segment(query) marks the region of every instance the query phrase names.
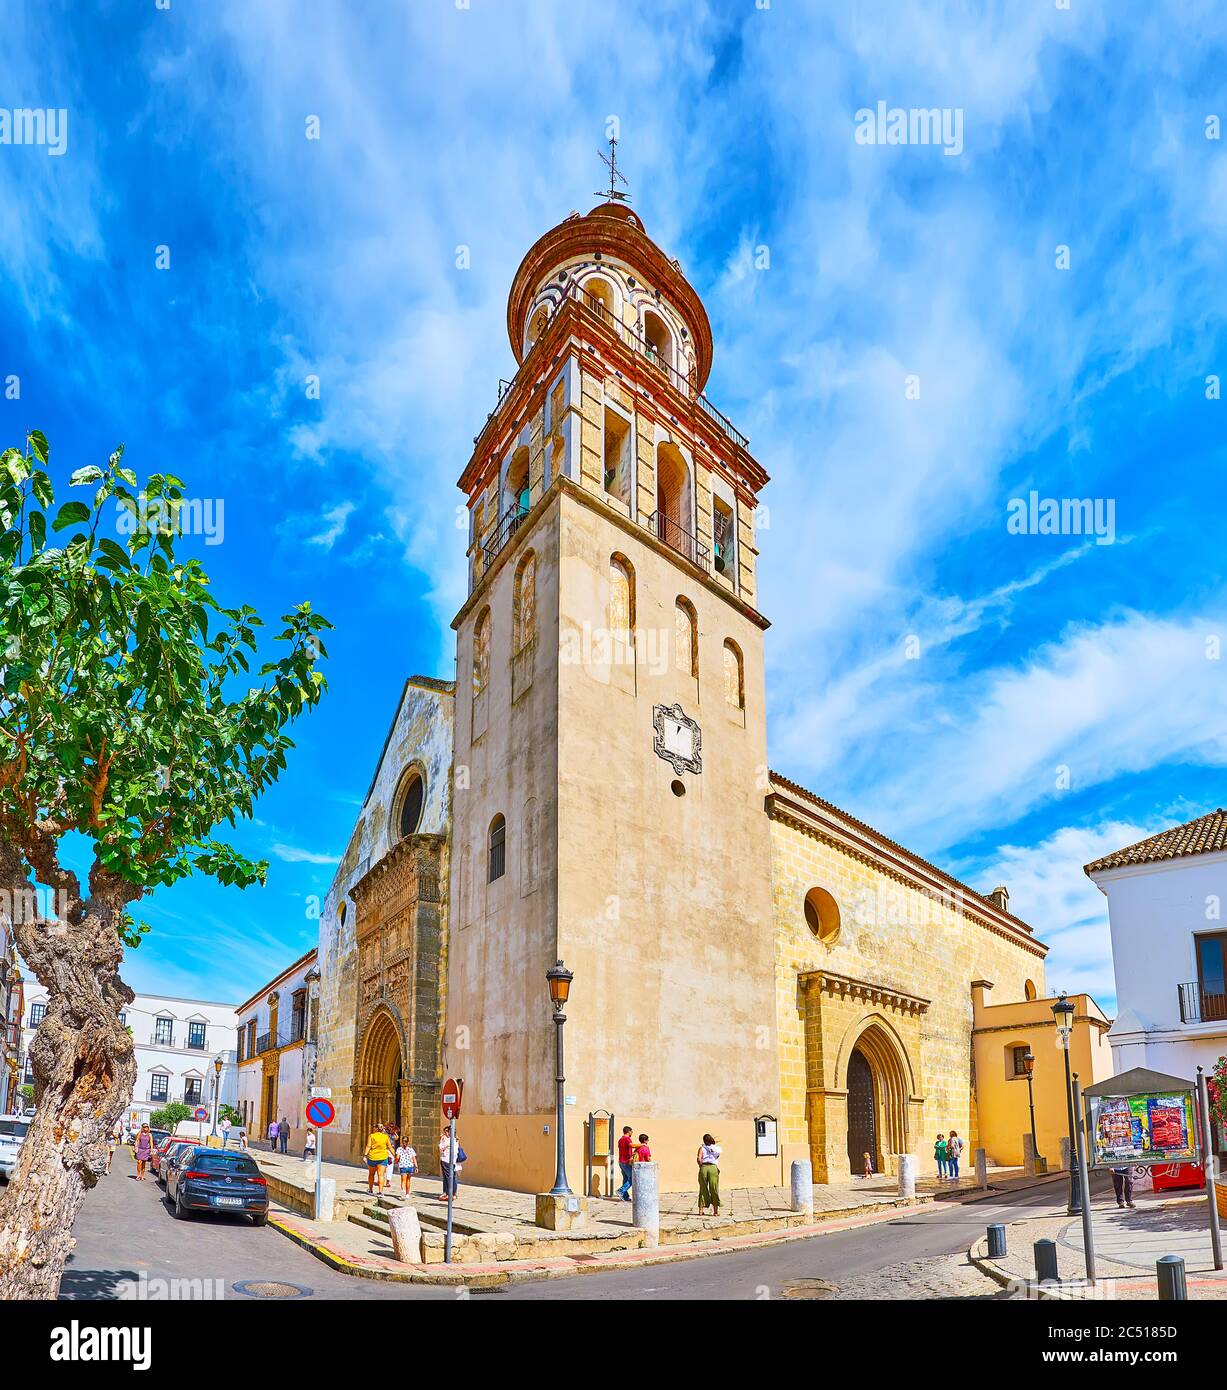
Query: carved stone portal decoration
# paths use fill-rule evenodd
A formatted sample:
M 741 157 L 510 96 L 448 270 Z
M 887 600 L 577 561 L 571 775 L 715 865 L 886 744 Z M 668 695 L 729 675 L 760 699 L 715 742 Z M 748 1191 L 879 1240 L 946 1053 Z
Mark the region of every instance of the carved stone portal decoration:
M 351 1135 L 354 1158 L 360 1156 L 370 1130 L 378 1123 L 395 1123 L 412 1139 L 426 1171 L 431 1171 L 438 1124 L 440 999 L 439 984 L 445 893 L 444 836 L 420 833 L 404 838 L 350 889 L 356 911 L 355 933 L 359 966 Z
M 685 714 L 679 702 L 671 706 L 663 705 L 654 706 L 653 723 L 655 731 L 654 750 L 657 756 L 670 764 L 676 774 L 680 775 L 684 772 L 701 773 L 701 731 L 699 723 Z

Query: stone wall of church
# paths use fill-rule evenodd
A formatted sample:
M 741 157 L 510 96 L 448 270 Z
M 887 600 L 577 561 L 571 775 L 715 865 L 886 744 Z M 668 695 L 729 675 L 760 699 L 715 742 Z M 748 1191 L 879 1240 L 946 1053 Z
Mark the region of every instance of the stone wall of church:
M 403 778 L 412 766 L 422 772 L 426 790 L 419 830 L 448 836 L 450 831 L 454 732 L 454 697 L 451 687 L 431 680 L 418 683 L 411 679 L 406 686 L 372 783 L 321 911 L 319 949 L 320 990 L 319 1041 L 314 1075 L 308 1083 L 331 1088 L 337 1118 L 325 1133 L 325 1155 L 346 1158 L 350 1156 L 354 1059 L 359 1001 L 359 967 L 355 937 L 356 910 L 349 891 L 397 843 L 397 828 L 393 819 Z M 443 938 L 446 943 L 446 879 L 442 894 Z
M 908 1145 L 918 1155 L 922 1171 L 933 1172 L 933 1137 L 954 1127 L 973 1150 L 979 1136 L 972 1054 L 972 981 L 992 980 L 995 1000 L 1023 999 L 1027 979 L 1043 992 L 1044 949 L 1039 943 L 1009 939 L 961 912 L 954 897 L 947 901 L 783 820 L 771 820 L 776 956 L 777 1026 L 781 1073 L 781 1142 L 784 1172 L 791 1158 L 808 1157 L 812 1131 L 806 1092 L 822 1087 L 838 1091 L 846 1078 L 847 1031 L 870 1014 L 881 1015 L 885 1029 L 901 1039 L 915 1066 L 921 1104 L 910 1109 Z M 813 972 L 828 972 L 928 1002 L 927 1009 L 814 989 L 808 1003 L 826 1023 L 811 1033 L 807 1057 L 806 996 L 799 979 Z M 838 905 L 839 925 L 834 939 L 820 940 L 805 918 L 805 895 L 814 887 L 826 888 Z M 828 1140 L 831 1152 L 840 1155 L 840 1135 Z M 814 1058 L 815 1043 L 826 1048 L 826 1058 Z

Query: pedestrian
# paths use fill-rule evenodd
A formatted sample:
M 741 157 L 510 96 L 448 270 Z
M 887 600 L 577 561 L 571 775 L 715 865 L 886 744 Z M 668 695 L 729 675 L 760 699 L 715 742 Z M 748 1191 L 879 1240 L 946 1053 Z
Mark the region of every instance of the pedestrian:
M 228 1117 L 224 1117 L 220 1125 L 222 1144 L 223 1149 L 227 1148 L 231 1127 L 231 1122 Z
M 247 1133 L 245 1127 L 240 1127 L 239 1132 L 239 1140 L 238 1140 L 240 1149 L 245 1151 L 248 1147 Z
M 290 1128 L 287 1117 L 283 1116 L 280 1121 L 277 1127 L 280 1151 L 283 1155 L 287 1153 Z
M 398 1143 L 395 1151 L 396 1171 L 401 1180 L 401 1189 L 404 1194 L 409 1194 L 411 1190 L 411 1181 L 417 1170 L 417 1153 L 406 1138 Z
M 874 1172 L 871 1155 L 867 1151 L 863 1153 L 863 1178 L 870 1178 L 874 1176 Z
M 1117 1207 L 1134 1209 L 1135 1205 L 1133 1199 L 1133 1177 L 1131 1165 L 1112 1167 L 1111 1173 L 1113 1186 Z
M 386 1132 L 383 1126 L 377 1124 L 368 1137 L 364 1154 L 368 1169 L 368 1195 L 378 1185 L 380 1192 L 384 1191 L 387 1165 L 391 1156 Z
M 718 1165 L 722 1150 L 717 1140 L 709 1133 L 705 1133 L 697 1152 L 699 1195 L 699 1215 L 704 1217 L 706 1207 L 712 1207 L 712 1215 L 718 1217 L 720 1205 L 719 1186 L 719 1169 Z
M 936 1138 L 934 1152 L 939 1180 L 945 1178 L 947 1169 L 947 1142 L 944 1134 L 939 1133 Z
M 279 1127 L 276 1118 L 274 1117 L 270 1120 L 266 1134 L 270 1147 L 270 1151 L 275 1152 L 277 1148 L 279 1135 Z
M 108 1149 L 105 1172 L 110 1173 L 114 1155 L 122 1135 L 122 1129 L 118 1121 L 110 1133 L 108 1141 Z
M 450 1127 L 445 1127 L 442 1131 L 439 1143 L 439 1155 L 442 1174 L 442 1193 L 440 1199 L 446 1201 L 449 1194 L 455 1199 L 458 1187 L 458 1175 L 467 1156 L 457 1141 L 453 1151 Z
M 314 1129 L 308 1127 L 304 1144 L 304 1151 L 303 1156 L 304 1160 L 314 1158 L 316 1154 L 316 1137 Z
M 645 1133 L 641 1133 L 638 1137 L 638 1141 L 633 1151 L 633 1163 L 651 1162 L 652 1157 L 649 1142 L 649 1136 Z
M 630 1201 L 633 1178 L 633 1147 L 632 1130 L 630 1126 L 624 1126 L 617 1147 L 618 1159 L 622 1182 L 617 1194 L 623 1201 Z
M 137 1137 L 134 1154 L 137 1170 L 136 1176 L 137 1180 L 143 1180 L 146 1166 L 150 1160 L 153 1148 L 152 1133 L 148 1124 L 143 1124 Z
M 947 1142 L 947 1162 L 949 1178 L 955 1182 L 959 1181 L 959 1161 L 963 1146 L 963 1142 L 955 1130 L 951 1130 Z

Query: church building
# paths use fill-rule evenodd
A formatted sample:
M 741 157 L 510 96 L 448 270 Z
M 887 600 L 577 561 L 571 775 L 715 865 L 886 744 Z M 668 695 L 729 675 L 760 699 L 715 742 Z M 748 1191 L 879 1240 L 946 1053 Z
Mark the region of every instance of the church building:
M 462 1076 L 466 1181 L 543 1192 L 554 1176 L 555 1036 L 545 972 L 560 959 L 574 974 L 566 1022 L 566 1138 L 571 1186 L 605 1193 L 608 1122 L 649 1134 L 665 1191 L 691 1187 L 700 1135 L 719 1137 L 725 1186 L 786 1184 L 792 1159 L 811 1156 L 816 1181 L 836 1181 L 914 1151 L 931 1171 L 934 1134 L 955 1129 L 974 1147 L 982 1128 L 973 1058 L 973 984 L 1003 1002 L 1041 1000 L 1046 948 L 1010 910 L 1004 889 L 983 896 L 769 767 L 755 513 L 767 476 L 744 436 L 703 394 L 714 352 L 707 312 L 679 265 L 648 236 L 636 214 L 616 199 L 565 219 L 530 247 L 511 284 L 506 323 L 518 370 L 481 429 L 458 483 L 468 503 L 468 596 L 455 617 L 456 681 L 409 677 L 320 921 L 320 1029 L 314 1084 L 330 1087 L 338 1118 L 325 1135 L 328 1153 L 358 1159 L 372 1124 L 393 1121 L 412 1136 L 426 1171 L 435 1171 L 441 1079 Z

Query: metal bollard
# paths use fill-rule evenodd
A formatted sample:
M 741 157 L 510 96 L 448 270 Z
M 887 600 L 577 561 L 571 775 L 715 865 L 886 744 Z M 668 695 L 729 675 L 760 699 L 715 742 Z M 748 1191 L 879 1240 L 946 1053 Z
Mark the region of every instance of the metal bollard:
M 1036 1275 L 1038 1282 L 1059 1282 L 1059 1274 L 1056 1243 L 1050 1239 L 1040 1239 L 1035 1241 L 1033 1247 Z
M 1006 1229 L 1004 1224 L 992 1224 L 987 1227 L 988 1251 L 988 1257 L 993 1258 L 1004 1257 L 1007 1253 Z
M 1159 1301 L 1187 1301 L 1187 1287 L 1185 1261 L 1182 1257 L 1169 1255 L 1158 1258 L 1156 1265 L 1158 1292 Z

